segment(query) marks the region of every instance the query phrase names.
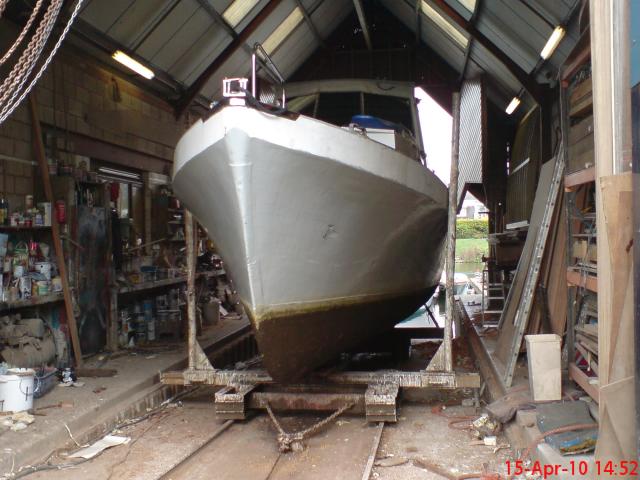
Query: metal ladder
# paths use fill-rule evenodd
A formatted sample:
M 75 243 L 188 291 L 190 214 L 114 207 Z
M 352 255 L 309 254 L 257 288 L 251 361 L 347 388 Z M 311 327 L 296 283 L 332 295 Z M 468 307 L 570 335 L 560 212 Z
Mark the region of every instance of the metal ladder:
M 555 161 L 554 170 L 551 183 L 541 224 L 536 236 L 531 262 L 528 269 L 520 302 L 513 322 L 516 327 L 514 337 L 512 341 L 510 353 L 502 379 L 503 385 L 507 388 L 511 386 L 518 356 L 530 313 L 535 290 L 537 286 L 543 256 L 549 230 L 562 183 L 565 166 L 565 154 L 564 147 L 561 142 L 557 154 L 551 161 Z
M 500 278 L 500 282 L 494 283 L 491 282 L 489 276 L 489 271 L 486 267 L 482 272 L 482 308 L 481 312 L 482 316 L 482 326 L 497 326 L 506 302 L 506 295 L 503 271 L 499 271 Z M 495 308 L 487 309 L 491 304 L 492 300 L 494 302 L 501 302 L 501 305 L 499 309 Z M 486 322 L 485 315 L 493 315 L 491 316 L 498 315 L 495 319 L 490 322 Z

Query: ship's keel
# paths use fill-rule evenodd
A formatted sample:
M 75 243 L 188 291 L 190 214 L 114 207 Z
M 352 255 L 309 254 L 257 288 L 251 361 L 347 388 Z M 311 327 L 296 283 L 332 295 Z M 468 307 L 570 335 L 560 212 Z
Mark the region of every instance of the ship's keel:
M 305 374 L 337 357 L 342 353 L 364 344 L 380 334 L 393 328 L 393 326 L 407 317 L 424 304 L 434 291 L 435 286 L 415 293 L 370 301 L 336 305 L 325 305 L 299 312 L 285 312 L 261 320 L 252 319 L 255 329 L 258 348 L 263 357 L 264 366 L 273 379 L 281 383 L 289 383 L 297 380 Z

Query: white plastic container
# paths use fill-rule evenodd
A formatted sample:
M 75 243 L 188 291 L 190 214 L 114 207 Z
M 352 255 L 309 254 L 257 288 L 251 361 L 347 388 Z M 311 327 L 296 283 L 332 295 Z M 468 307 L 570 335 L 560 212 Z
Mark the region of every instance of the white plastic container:
M 35 370 L 26 368 L 14 368 L 8 370 L 6 375 L 0 375 L 0 411 L 9 412 L 18 412 L 33 409 L 33 400 L 35 377 Z
M 561 400 L 562 393 L 561 372 L 561 354 L 560 349 L 561 337 L 555 334 L 541 334 L 537 335 L 526 335 L 527 354 L 528 358 L 529 382 L 534 401 L 546 401 Z

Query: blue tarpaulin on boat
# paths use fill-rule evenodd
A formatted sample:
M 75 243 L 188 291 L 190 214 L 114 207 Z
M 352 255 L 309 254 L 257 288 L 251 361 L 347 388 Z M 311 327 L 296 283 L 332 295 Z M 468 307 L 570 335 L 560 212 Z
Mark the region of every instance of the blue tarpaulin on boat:
M 391 129 L 395 130 L 397 132 L 401 132 L 404 128 L 402 125 L 375 117 L 368 115 L 354 115 L 351 119 L 351 123 L 363 128 Z

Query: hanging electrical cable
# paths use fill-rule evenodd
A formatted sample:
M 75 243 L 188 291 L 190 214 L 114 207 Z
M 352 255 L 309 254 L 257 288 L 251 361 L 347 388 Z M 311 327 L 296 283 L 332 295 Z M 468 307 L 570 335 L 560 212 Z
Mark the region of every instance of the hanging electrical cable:
M 83 0 L 78 0 L 60 36 L 47 57 L 40 67 L 35 75 L 31 76 L 44 50 L 52 30 L 59 16 L 63 0 L 52 0 L 32 38 L 18 60 L 0 86 L 0 125 L 4 122 L 31 91 L 46 69 L 57 52 L 79 12 Z M 30 83 L 25 87 L 31 77 Z M 0 0 L 0 9 L 2 5 Z

